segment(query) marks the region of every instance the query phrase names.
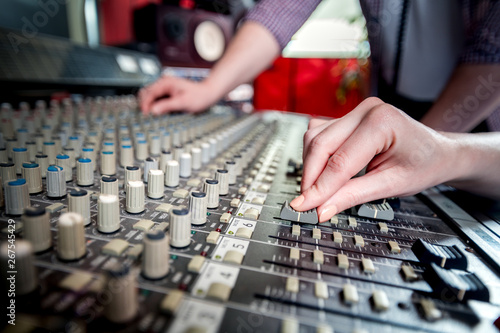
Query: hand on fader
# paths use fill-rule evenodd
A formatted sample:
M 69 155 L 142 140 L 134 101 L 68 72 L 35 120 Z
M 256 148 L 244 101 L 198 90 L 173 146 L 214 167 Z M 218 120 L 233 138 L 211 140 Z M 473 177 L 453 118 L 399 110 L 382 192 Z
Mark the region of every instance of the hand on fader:
M 201 112 L 217 101 L 217 97 L 213 94 L 208 86 L 205 82 L 196 82 L 185 79 L 168 76 L 164 76 L 152 84 L 141 89 L 138 96 L 140 100 L 140 106 L 144 113 L 150 113 L 157 115 L 174 111 Z
M 304 165 L 301 190 L 302 194 L 291 202 L 291 206 L 298 211 L 305 211 L 317 206 L 320 222 L 326 221 L 339 212 L 353 206 L 381 198 L 414 194 L 434 185 L 457 178 L 460 162 L 457 152 L 457 143 L 446 135 L 435 131 L 414 120 L 396 108 L 376 98 L 368 98 L 357 106 L 353 111 L 341 118 L 328 121 L 311 119 L 308 130 L 304 136 Z M 366 174 L 360 177 L 351 178 L 366 166 Z

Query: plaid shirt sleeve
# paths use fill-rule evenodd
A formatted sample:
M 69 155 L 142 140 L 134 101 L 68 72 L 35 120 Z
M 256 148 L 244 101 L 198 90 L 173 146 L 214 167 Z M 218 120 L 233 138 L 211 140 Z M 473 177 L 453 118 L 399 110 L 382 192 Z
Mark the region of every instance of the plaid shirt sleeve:
M 252 21 L 259 23 L 269 30 L 274 35 L 282 51 L 293 35 L 304 23 L 321 1 L 322 0 L 261 0 L 246 15 L 245 20 Z
M 482 0 L 463 0 L 463 10 L 466 39 L 465 49 L 461 55 L 461 62 L 470 64 L 487 63 L 493 64 L 500 63 L 500 1 Z

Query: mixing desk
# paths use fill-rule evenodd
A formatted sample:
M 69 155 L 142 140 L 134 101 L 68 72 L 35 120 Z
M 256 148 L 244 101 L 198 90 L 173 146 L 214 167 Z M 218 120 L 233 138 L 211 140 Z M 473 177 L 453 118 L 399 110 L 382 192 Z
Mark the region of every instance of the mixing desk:
M 300 191 L 302 137 L 307 127 L 307 117 L 271 112 L 249 115 L 221 106 L 199 115 L 174 114 L 151 118 L 140 115 L 134 97 L 121 96 L 46 104 L 40 101 L 33 109 L 23 104 L 18 112 L 4 103 L 1 112 L 0 156 L 1 251 L 4 314 L 1 318 L 6 332 L 238 332 L 318 332 L 497 332 L 494 323 L 500 315 L 499 244 L 497 235 L 480 224 L 442 193 L 446 188 L 434 188 L 416 196 L 372 202 L 335 215 L 329 222 L 318 224 L 315 210 L 300 214 L 287 205 Z

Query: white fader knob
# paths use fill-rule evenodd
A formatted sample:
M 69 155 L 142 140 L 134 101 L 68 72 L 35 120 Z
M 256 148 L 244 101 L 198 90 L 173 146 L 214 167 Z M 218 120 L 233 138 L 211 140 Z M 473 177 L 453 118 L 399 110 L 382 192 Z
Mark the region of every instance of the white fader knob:
M 104 151 L 102 152 L 101 153 L 101 174 L 111 176 L 116 174 L 116 166 L 115 155 L 113 152 L 109 151 Z
M 180 177 L 187 178 L 191 177 L 191 165 L 192 159 L 190 154 L 188 153 L 182 153 L 180 156 L 180 162 L 179 160 L 180 169 L 179 173 Z
M 94 183 L 94 169 L 93 164 L 91 159 L 87 158 L 80 158 L 77 162 L 77 179 L 76 181 L 79 186 L 92 186 Z
M 102 176 L 100 183 L 101 187 L 101 194 L 108 194 L 118 196 L 119 188 L 118 183 L 118 179 L 115 177 Z
M 218 169 L 215 175 L 216 179 L 219 183 L 219 195 L 224 196 L 228 194 L 229 193 L 228 178 L 229 174 L 227 170 L 219 169 Z
M 179 164 L 176 160 L 172 160 L 167 162 L 166 168 L 165 181 L 165 185 L 169 187 L 175 187 L 179 185 Z
M 136 274 L 130 271 L 130 266 L 118 264 L 116 266 L 107 271 L 108 278 L 105 292 L 110 295 L 112 295 L 105 307 L 104 312 L 106 318 L 113 323 L 123 324 L 133 320 L 137 316 L 138 310 L 138 298 L 137 279 Z
M 226 161 L 225 166 L 225 167 L 228 172 L 228 185 L 235 185 L 236 183 L 236 162 L 232 161 Z
M 100 194 L 98 201 L 98 230 L 103 233 L 112 233 L 117 231 L 120 229 L 120 225 L 119 204 L 118 197 L 115 195 Z
M 144 239 L 144 249 L 142 263 L 142 274 L 149 279 L 160 279 L 166 276 L 169 270 L 169 243 L 167 235 L 161 230 L 155 230 L 147 233 Z
M 41 173 L 41 170 L 38 164 L 34 163 L 23 163 L 22 176 L 26 181 L 28 185 L 28 190 L 29 194 L 36 194 L 42 192 L 43 188 Z
M 190 207 L 189 205 L 191 216 L 191 224 L 196 225 L 201 225 L 206 223 L 207 219 L 207 198 L 206 193 L 202 192 L 192 192 L 190 198 Z
M 69 192 L 68 203 L 68 212 L 72 212 L 80 214 L 83 218 L 84 226 L 88 226 L 91 222 L 90 211 L 90 197 L 89 193 L 85 190 L 79 189 L 74 189 Z
M 69 261 L 81 259 L 86 253 L 86 246 L 83 217 L 77 213 L 70 212 L 62 214 L 59 219 L 58 224 L 57 252 L 60 259 Z
M 140 180 L 132 181 L 127 182 L 126 189 L 126 210 L 128 213 L 137 214 L 142 213 L 145 209 L 145 188 L 144 183 Z
M 146 184 L 148 182 L 149 170 L 158 170 L 159 166 L 158 164 L 158 160 L 154 158 L 150 157 L 149 157 L 145 159 L 144 164 L 144 171 L 143 180 Z
M 161 170 L 157 170 L 151 169 L 149 170 L 148 179 L 148 183 L 147 194 L 149 198 L 155 199 L 159 199 L 163 198 L 164 194 L 164 172 Z
M 172 247 L 181 248 L 189 246 L 191 239 L 191 215 L 188 209 L 173 209 L 170 213 L 170 242 Z
M 15 243 L 15 269 L 16 273 L 15 284 L 15 291 L 16 295 L 25 295 L 35 291 L 38 285 L 37 273 L 34 264 L 33 248 L 30 242 L 18 238 Z M 12 258 L 12 249 L 8 248 L 9 243 L 6 241 L 1 243 L 0 254 L 0 263 L 3 275 L 12 270 L 12 268 L 8 266 L 9 262 Z
M 66 191 L 65 170 L 61 167 L 52 165 L 47 168 L 46 180 L 47 186 L 47 196 L 51 198 L 60 198 L 66 196 Z
M 49 213 L 42 207 L 29 207 L 26 208 L 22 217 L 24 233 L 24 238 L 32 244 L 34 252 L 40 252 L 44 251 L 48 249 L 52 246 L 52 237 L 50 227 L 50 220 Z
M 22 215 L 25 208 L 30 207 L 30 200 L 28 191 L 28 187 L 25 179 L 18 179 L 7 182 L 5 186 L 5 198 L 6 214 L 11 215 Z
M 213 179 L 206 179 L 204 185 L 204 191 L 207 195 L 207 208 L 213 209 L 218 208 L 219 204 L 219 183 L 217 180 Z

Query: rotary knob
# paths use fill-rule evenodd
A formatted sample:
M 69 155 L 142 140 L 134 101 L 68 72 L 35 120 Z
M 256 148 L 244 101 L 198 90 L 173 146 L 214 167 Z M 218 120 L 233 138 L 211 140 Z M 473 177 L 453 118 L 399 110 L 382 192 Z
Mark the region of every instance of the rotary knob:
M 205 142 L 201 144 L 201 158 L 202 164 L 205 164 L 209 162 L 210 160 L 210 144 L 209 144 Z
M 219 204 L 219 183 L 217 180 L 213 179 L 206 179 L 204 185 L 204 191 L 207 195 L 207 208 L 213 209 L 218 208 Z
M 115 153 L 116 153 L 115 145 L 114 142 L 110 141 L 105 141 L 104 143 L 103 141 L 102 151 L 109 151 Z
M 83 148 L 82 151 L 81 157 L 86 159 L 90 159 L 92 162 L 93 171 L 96 171 L 97 167 L 96 159 L 96 155 L 94 149 L 92 148 Z
M 24 238 L 32 244 L 34 252 L 40 252 L 44 251 L 48 249 L 52 246 L 52 237 L 50 227 L 50 220 L 49 213 L 42 207 L 29 207 L 26 208 L 22 217 L 24 233 Z
M 65 181 L 69 183 L 72 179 L 72 169 L 69 157 L 70 156 L 61 154 L 56 156 L 56 165 L 60 166 L 61 167 L 65 170 Z
M 123 167 L 129 166 L 134 164 L 134 154 L 133 147 L 130 145 L 123 145 L 121 146 L 120 157 L 120 165 Z
M 47 169 L 49 165 L 48 160 L 48 156 L 43 154 L 37 154 L 35 158 L 35 162 L 40 166 L 42 179 L 45 178 L 46 178 L 47 170 Z
M 50 198 L 60 198 L 66 196 L 66 191 L 65 170 L 61 167 L 52 165 L 47 168 L 46 183 L 47 181 L 47 196 Z
M 148 182 L 149 170 L 158 170 L 159 165 L 158 164 L 158 160 L 154 158 L 150 157 L 149 157 L 145 159 L 144 164 L 144 169 L 143 180 L 146 184 Z
M 172 160 L 172 155 L 170 151 L 162 150 L 160 157 L 160 164 L 159 168 L 164 172 L 166 171 L 166 165 L 168 161 Z
M 72 212 L 80 214 L 83 218 L 84 226 L 88 226 L 91 222 L 90 209 L 90 197 L 89 193 L 85 190 L 79 189 L 74 189 L 69 192 L 68 203 L 68 212 Z
M 206 193 L 202 192 L 191 192 L 190 201 L 191 224 L 196 225 L 201 225 L 206 223 L 207 219 L 207 198 Z
M 180 157 L 181 155 L 184 151 L 184 149 L 182 145 L 178 145 L 174 147 L 173 154 L 173 159 L 179 162 L 180 161 Z
M 128 213 L 137 214 L 142 213 L 145 209 L 145 188 L 144 183 L 140 180 L 132 180 L 127 182 L 126 189 L 126 210 Z
M 8 157 L 6 148 L 0 148 L 0 162 L 4 163 L 8 162 Z
M 217 140 L 214 138 L 210 138 L 209 141 L 210 148 L 209 151 L 210 157 L 211 159 L 216 157 L 217 155 Z
M 171 247 L 182 248 L 189 246 L 191 239 L 191 215 L 188 209 L 173 209 L 170 213 L 170 237 Z
M 76 154 L 73 148 L 64 148 L 63 150 L 65 155 L 69 156 L 69 163 L 71 168 L 76 168 L 76 158 L 75 156 Z
M 202 163 L 202 152 L 200 148 L 194 147 L 191 149 L 192 161 L 192 168 L 193 170 L 197 170 L 201 169 Z
M 106 305 L 104 311 L 105 316 L 109 321 L 120 324 L 129 322 L 135 318 L 138 312 L 138 296 L 136 276 L 127 265 L 118 264 L 107 271 L 108 278 L 105 292 L 112 296 Z
M 150 152 L 151 156 L 160 156 L 161 146 L 160 136 L 158 135 L 152 135 L 150 139 Z
M 15 163 L 1 163 L 0 166 L 0 176 L 2 180 L 4 183 L 8 181 L 15 180 L 17 179 L 15 167 Z
M 43 145 L 42 151 L 44 155 L 47 155 L 49 165 L 51 165 L 55 164 L 56 154 L 56 149 L 55 142 L 44 142 Z
M 219 195 L 226 196 L 229 192 L 228 180 L 229 174 L 227 170 L 219 169 L 218 169 L 216 173 L 216 179 L 219 183 Z
M 69 212 L 71 213 L 65 213 L 60 216 L 58 223 L 58 230 L 57 249 L 58 257 L 62 260 L 72 261 L 73 260 L 77 260 L 83 257 L 86 253 L 86 246 L 83 217 L 77 213 Z
M 179 164 L 176 160 L 172 160 L 167 162 L 165 180 L 165 185 L 169 187 L 175 187 L 179 185 Z
M 236 166 L 235 170 L 236 176 L 241 176 L 242 174 L 243 169 L 242 156 L 240 155 L 235 155 L 234 154 L 233 159 L 236 164 Z
M 22 215 L 25 208 L 30 207 L 30 200 L 28 191 L 28 187 L 25 179 L 18 179 L 16 180 L 8 181 L 5 186 L 5 196 L 6 214 L 11 215 Z
M 236 183 L 236 162 L 232 161 L 226 161 L 225 164 L 225 168 L 228 172 L 228 185 L 235 185 Z
M 127 185 L 129 181 L 141 181 L 141 171 L 139 167 L 135 166 L 126 166 L 128 167 L 125 167 L 124 186 L 126 192 L 127 188 L 126 184 Z
M 148 156 L 148 148 L 147 141 L 143 139 L 139 140 L 138 139 L 136 146 L 136 159 L 140 161 L 145 160 Z
M 119 203 L 117 195 L 101 194 L 98 200 L 98 230 L 103 233 L 112 233 L 118 231 L 120 227 Z
M 42 179 L 41 174 L 41 170 L 38 164 L 34 163 L 23 163 L 22 173 L 22 177 L 26 180 L 28 186 L 28 190 L 29 194 L 34 194 L 41 193 L 43 189 Z
M 77 162 L 77 184 L 80 186 L 92 186 L 94 183 L 94 172 L 92 160 L 88 158 L 80 158 Z
M 179 173 L 180 177 L 187 178 L 191 177 L 191 165 L 192 159 L 190 154 L 188 153 L 183 153 L 180 155 L 180 159 L 179 163 L 180 169 Z
M 101 174 L 111 176 L 116 174 L 116 165 L 115 156 L 114 152 L 108 151 L 104 151 L 102 152 L 101 153 Z
M 37 273 L 34 265 L 33 248 L 30 242 L 20 239 L 15 241 L 16 249 L 15 247 L 16 254 L 15 261 L 17 274 L 14 281 L 6 279 L 10 284 L 14 284 L 16 295 L 25 295 L 35 291 L 38 285 Z M 10 255 L 11 251 L 8 246 L 9 242 L 2 242 L 0 251 L 2 275 L 11 270 L 8 266 L 9 259 L 11 259 Z
M 26 146 L 28 153 L 29 161 L 35 161 L 37 151 L 36 146 L 36 142 L 30 141 L 31 142 L 26 142 Z M 0 156 L 0 161 L 4 161 L 1 158 Z
M 13 161 L 15 165 L 16 173 L 21 175 L 22 171 L 22 164 L 25 163 L 29 163 L 29 157 L 28 153 L 27 148 L 13 148 L 13 153 L 12 151 L 13 157 Z
M 150 169 L 149 171 L 148 178 L 148 197 L 154 199 L 159 199 L 163 197 L 164 195 L 164 172 L 161 170 Z
M 107 176 L 103 176 L 101 179 L 100 183 L 101 187 L 101 194 L 106 194 L 118 196 L 119 188 L 118 183 L 118 179 L 115 177 L 111 176 L 111 177 Z
M 160 279 L 166 276 L 169 270 L 169 243 L 168 238 L 162 230 L 155 230 L 147 233 L 144 239 L 144 250 L 142 262 L 142 273 L 146 278 L 155 280 L 156 279 Z

